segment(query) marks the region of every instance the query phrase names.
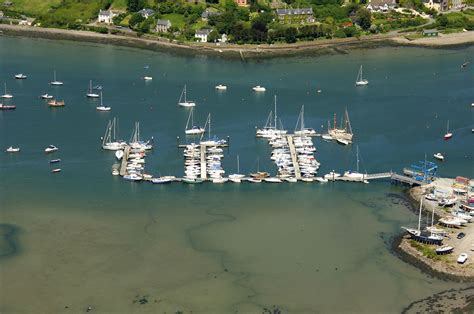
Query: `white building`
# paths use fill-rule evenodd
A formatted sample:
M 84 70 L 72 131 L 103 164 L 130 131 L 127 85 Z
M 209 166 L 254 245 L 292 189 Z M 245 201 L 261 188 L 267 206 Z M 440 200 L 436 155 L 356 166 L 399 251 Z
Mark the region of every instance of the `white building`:
M 201 30 L 196 30 L 195 34 L 195 38 L 199 39 L 201 43 L 202 42 L 206 42 L 208 41 L 208 37 L 212 30 L 210 29 L 199 29 Z
M 157 32 L 161 32 L 162 33 L 168 32 L 170 28 L 172 25 L 170 21 L 168 20 L 164 20 L 160 19 L 157 21 L 156 30 Z
M 104 10 L 100 10 L 99 13 L 98 18 L 98 22 L 101 23 L 109 24 L 113 24 L 113 18 L 115 15 L 112 11 Z

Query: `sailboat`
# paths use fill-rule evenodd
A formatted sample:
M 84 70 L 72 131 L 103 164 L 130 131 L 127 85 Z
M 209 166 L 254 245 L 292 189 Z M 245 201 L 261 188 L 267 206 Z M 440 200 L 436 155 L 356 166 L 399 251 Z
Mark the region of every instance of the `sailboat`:
M 359 180 L 365 183 L 366 181 L 367 183 L 369 182 L 364 179 L 365 178 L 365 174 L 359 172 L 359 161 L 360 163 L 359 156 L 359 149 L 357 145 L 356 152 L 357 152 L 356 155 L 357 167 L 355 172 L 350 170 L 345 172 L 344 173 L 344 177 L 350 178 L 352 179 Z
M 246 177 L 244 176 L 246 175 L 240 174 L 239 156 L 238 154 L 237 156 L 237 172 L 238 173 L 229 175 L 229 180 L 235 183 L 240 183 L 242 178 Z
M 63 82 L 61 81 L 57 81 L 56 75 L 56 71 L 54 71 L 54 80 L 50 82 L 50 85 L 57 86 L 62 86 L 63 84 Z
M 205 129 L 201 127 L 197 126 L 194 125 L 193 114 L 194 108 L 191 108 L 190 114 L 189 114 L 187 122 L 185 129 L 185 134 L 190 135 L 203 134 L 205 131 Z M 190 124 L 190 120 L 191 122 L 191 128 L 189 128 Z
M 304 105 L 302 105 L 301 109 L 295 128 L 294 134 L 300 136 L 309 136 L 316 135 L 316 131 L 312 128 L 305 128 L 304 121 Z M 299 129 L 298 127 L 298 123 L 300 127 Z
M 357 86 L 364 86 L 369 84 L 368 80 L 364 79 L 363 78 L 363 66 L 361 65 L 359 70 L 357 78 L 355 84 Z
M 277 98 L 275 94 L 274 99 L 274 115 L 271 110 L 270 112 L 265 125 L 263 129 L 257 129 L 256 132 L 256 136 L 259 137 L 269 138 L 280 135 L 285 135 L 287 132 L 287 130 L 284 130 L 283 127 L 280 129 L 278 129 L 277 124 L 278 120 L 277 111 Z M 273 116 L 273 120 L 272 122 L 272 118 Z M 273 121 L 273 126 L 272 124 Z
M 102 98 L 102 90 L 100 93 L 100 106 L 99 106 L 95 108 L 99 111 L 107 112 L 105 111 L 110 111 L 111 109 L 111 107 L 105 106 L 103 105 Z
M 417 229 L 404 227 L 402 225 L 402 229 L 406 230 L 411 236 L 413 238 L 418 241 L 425 243 L 435 244 L 437 245 L 441 245 L 444 237 L 431 231 L 429 235 L 422 235 L 421 228 L 421 214 L 423 206 L 423 196 L 420 200 L 419 216 L 418 223 L 418 227 Z
M 446 140 L 450 140 L 448 139 L 452 138 L 453 134 L 449 131 L 449 121 L 448 119 L 447 126 L 447 131 L 445 135 L 444 134 L 444 139 Z
M 196 103 L 193 101 L 191 101 L 187 100 L 187 89 L 185 84 L 184 87 L 180 96 L 178 103 L 179 106 L 186 107 L 192 107 L 196 106 Z M 183 98 L 184 95 L 184 100 Z
M 4 83 L 4 94 L 0 96 L 2 98 L 9 99 L 13 98 L 13 95 L 12 95 L 8 93 L 7 92 L 6 83 Z
M 352 143 L 353 134 L 349 117 L 347 109 L 346 108 L 343 121 L 338 129 L 338 126 L 337 128 L 336 114 L 334 114 L 334 125 L 332 129 L 331 130 L 330 125 L 328 122 L 328 135 L 339 143 L 345 145 Z
M 92 80 L 90 80 L 89 88 L 87 93 L 86 96 L 86 97 L 91 98 L 98 98 L 99 96 L 99 94 L 98 94 L 94 92 L 93 93 Z
M 130 145 L 132 149 L 149 150 L 150 150 L 154 147 L 153 146 L 150 141 L 144 141 L 140 140 L 140 124 L 139 122 L 135 122 L 135 127 L 130 140 L 129 145 Z
M 208 139 L 204 141 L 202 140 L 204 135 L 205 134 L 201 134 L 200 143 L 200 144 L 209 146 L 216 145 L 222 145 L 226 144 L 226 140 L 222 139 L 218 139 L 217 135 L 212 138 L 211 137 L 211 114 L 209 113 L 208 117 L 205 124 L 204 129 L 208 128 L 207 131 L 208 135 Z
M 103 136 L 102 147 L 105 150 L 110 150 L 115 151 L 124 149 L 126 145 L 126 142 L 118 140 L 116 140 L 116 128 L 118 123 L 117 122 L 115 117 L 112 121 L 109 120 L 104 137 Z

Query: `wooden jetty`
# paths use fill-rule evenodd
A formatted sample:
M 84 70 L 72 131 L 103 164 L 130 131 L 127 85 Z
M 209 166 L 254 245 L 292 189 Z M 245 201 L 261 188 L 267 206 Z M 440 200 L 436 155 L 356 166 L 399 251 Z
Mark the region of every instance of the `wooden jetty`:
M 207 168 L 206 155 L 207 157 L 206 150 L 206 146 L 208 146 L 204 144 L 200 144 L 200 150 L 201 166 L 200 171 L 201 169 L 201 179 L 207 179 Z
M 127 174 L 126 168 L 127 166 L 127 162 L 129 155 L 131 147 L 127 145 L 124 150 L 124 152 L 121 163 L 120 172 L 119 171 L 120 176 L 123 176 Z
M 287 140 L 290 151 L 290 153 L 294 169 L 295 169 L 295 177 L 297 180 L 301 180 L 301 172 L 300 170 L 298 161 L 295 147 L 293 139 L 293 135 L 287 135 Z

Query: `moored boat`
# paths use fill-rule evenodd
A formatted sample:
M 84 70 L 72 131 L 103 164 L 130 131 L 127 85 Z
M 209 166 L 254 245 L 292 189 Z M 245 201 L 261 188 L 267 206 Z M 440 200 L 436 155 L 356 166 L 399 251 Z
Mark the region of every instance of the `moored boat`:
M 227 86 L 220 84 L 218 85 L 216 85 L 215 88 L 217 90 L 226 90 L 227 88 Z
M 50 164 L 57 163 L 61 162 L 61 159 L 53 159 L 49 161 Z
M 182 107 L 192 107 L 196 106 L 196 103 L 193 101 L 187 100 L 187 88 L 185 84 L 182 92 L 178 101 L 178 105 Z
M 364 79 L 363 76 L 363 66 L 361 65 L 359 70 L 357 78 L 355 84 L 357 86 L 364 86 L 369 84 L 368 80 Z
M 20 151 L 20 148 L 18 147 L 13 147 L 11 146 L 7 148 L 6 151 L 6 152 L 11 153 L 15 153 Z
M 56 71 L 54 71 L 54 77 L 53 81 L 50 82 L 50 85 L 57 86 L 62 86 L 63 84 L 63 82 L 62 81 L 58 81 L 56 78 Z
M 18 73 L 20 74 L 16 74 L 15 77 L 14 75 L 15 79 L 21 79 L 19 80 L 26 79 L 27 79 L 27 76 L 21 73 Z
M 53 145 L 49 145 L 44 151 L 46 152 L 44 153 L 50 153 L 58 151 L 58 148 L 57 147 Z
M 54 173 L 58 173 L 62 171 L 62 169 L 60 168 L 54 168 L 56 169 L 52 169 L 51 172 Z
M 441 161 L 444 161 L 444 157 L 441 153 L 437 152 L 439 153 L 436 153 L 432 156 L 435 156 L 433 157 Z
M 0 110 L 12 110 L 16 109 L 16 105 L 9 105 L 1 104 L 0 102 Z
M 256 87 L 255 85 L 252 89 L 256 92 L 265 92 L 266 90 L 266 88 L 262 86 L 258 85 Z

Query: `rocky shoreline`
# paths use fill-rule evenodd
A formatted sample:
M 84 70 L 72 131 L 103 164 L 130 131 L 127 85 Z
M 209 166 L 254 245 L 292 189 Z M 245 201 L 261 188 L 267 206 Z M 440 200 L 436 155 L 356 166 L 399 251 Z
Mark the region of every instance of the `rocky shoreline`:
M 17 36 L 58 40 L 68 40 L 107 44 L 164 52 L 187 56 L 206 56 L 245 61 L 253 59 L 261 59 L 304 56 L 316 56 L 336 54 L 346 54 L 353 50 L 397 46 L 413 46 L 437 48 L 460 47 L 474 45 L 474 32 L 446 35 L 435 38 L 423 38 L 410 41 L 397 34 L 387 34 L 366 36 L 359 38 L 352 38 L 321 40 L 291 44 L 257 45 L 234 45 L 228 44 L 219 46 L 209 43 L 181 43 L 147 35 L 138 38 L 135 34 L 119 35 L 103 34 L 87 31 L 80 31 L 0 24 L 0 35 Z

